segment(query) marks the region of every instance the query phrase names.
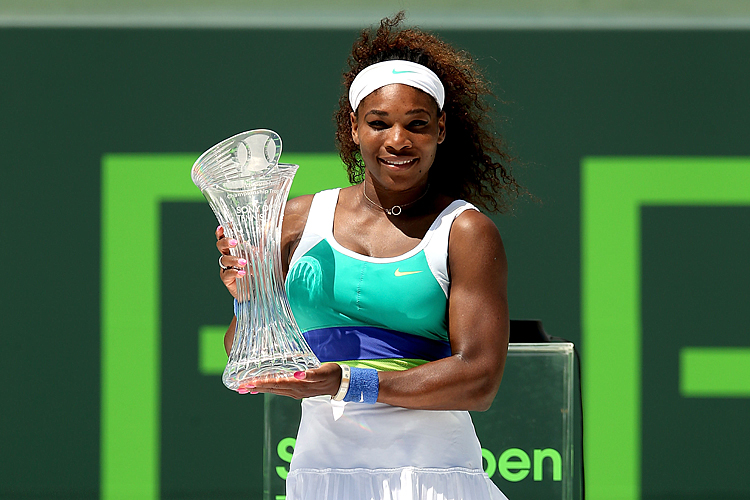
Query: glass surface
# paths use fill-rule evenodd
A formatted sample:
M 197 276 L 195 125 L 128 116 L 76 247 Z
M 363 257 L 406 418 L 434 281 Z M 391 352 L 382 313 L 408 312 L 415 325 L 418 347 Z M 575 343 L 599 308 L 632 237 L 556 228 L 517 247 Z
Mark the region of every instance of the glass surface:
M 485 469 L 492 473 L 493 458 L 495 468 L 492 479 L 510 499 L 551 499 L 572 500 L 574 480 L 574 407 L 573 403 L 574 357 L 573 343 L 539 343 L 510 344 L 501 387 L 490 409 L 485 412 L 472 412 L 472 416 L 483 451 Z
M 231 255 L 247 259 L 247 274 L 237 280 L 238 301 L 236 330 L 228 362 L 222 377 L 223 383 L 232 390 L 239 390 L 245 381 L 270 376 L 288 376 L 298 371 L 320 366 L 319 361 L 306 343 L 292 314 L 284 288 L 280 251 L 281 227 L 286 200 L 298 166 L 278 163 L 281 153 L 281 138 L 271 130 L 254 130 L 236 135 L 210 148 L 195 163 L 192 170 L 192 180 L 203 194 L 224 230 L 225 237 L 238 240 L 237 246 L 231 249 Z
M 572 500 L 574 479 L 573 454 L 573 380 L 573 343 L 553 343 L 539 344 L 510 344 L 502 384 L 491 408 L 485 412 L 471 412 L 477 435 L 482 446 L 483 464 L 488 475 L 511 500 L 522 499 L 544 500 L 549 499 Z M 301 412 L 300 401 L 285 397 L 265 394 L 264 476 L 264 500 L 283 500 L 285 492 L 285 481 L 295 443 Z

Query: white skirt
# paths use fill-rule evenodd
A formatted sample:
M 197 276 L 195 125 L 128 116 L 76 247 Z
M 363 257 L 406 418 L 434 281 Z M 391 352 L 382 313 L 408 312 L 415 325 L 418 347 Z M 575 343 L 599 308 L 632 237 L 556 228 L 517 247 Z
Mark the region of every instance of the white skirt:
M 469 413 L 465 411 L 441 411 L 411 410 L 378 403 L 374 405 L 331 401 L 327 396 L 305 399 L 302 404 L 302 417 L 287 482 L 287 500 L 508 500 L 483 471 L 481 449 Z

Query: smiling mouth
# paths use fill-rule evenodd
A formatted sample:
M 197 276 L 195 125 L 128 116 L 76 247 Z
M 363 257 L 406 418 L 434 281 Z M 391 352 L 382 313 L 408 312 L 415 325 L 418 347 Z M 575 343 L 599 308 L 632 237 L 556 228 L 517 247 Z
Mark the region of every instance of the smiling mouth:
M 379 158 L 381 162 L 387 165 L 397 167 L 403 167 L 411 165 L 417 161 L 417 158 L 413 158 L 401 160 Z

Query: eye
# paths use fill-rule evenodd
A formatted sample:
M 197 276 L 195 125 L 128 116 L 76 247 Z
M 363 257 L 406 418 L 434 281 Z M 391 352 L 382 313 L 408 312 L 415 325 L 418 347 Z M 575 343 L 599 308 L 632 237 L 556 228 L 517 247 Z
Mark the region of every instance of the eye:
M 381 120 L 373 120 L 367 122 L 370 127 L 376 129 L 382 129 L 387 127 L 386 123 Z
M 413 128 L 420 128 L 425 126 L 429 123 L 428 122 L 427 120 L 412 120 L 414 121 L 410 122 L 409 126 Z

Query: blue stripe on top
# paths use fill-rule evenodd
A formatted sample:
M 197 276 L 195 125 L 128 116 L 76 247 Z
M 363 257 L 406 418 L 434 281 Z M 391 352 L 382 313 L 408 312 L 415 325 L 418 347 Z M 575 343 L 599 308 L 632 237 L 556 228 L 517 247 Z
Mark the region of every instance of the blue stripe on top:
M 348 326 L 315 329 L 303 333 L 305 339 L 321 362 L 326 362 L 352 360 L 364 360 L 394 358 L 421 359 L 431 361 L 451 356 L 450 343 L 391 330 L 365 326 Z

